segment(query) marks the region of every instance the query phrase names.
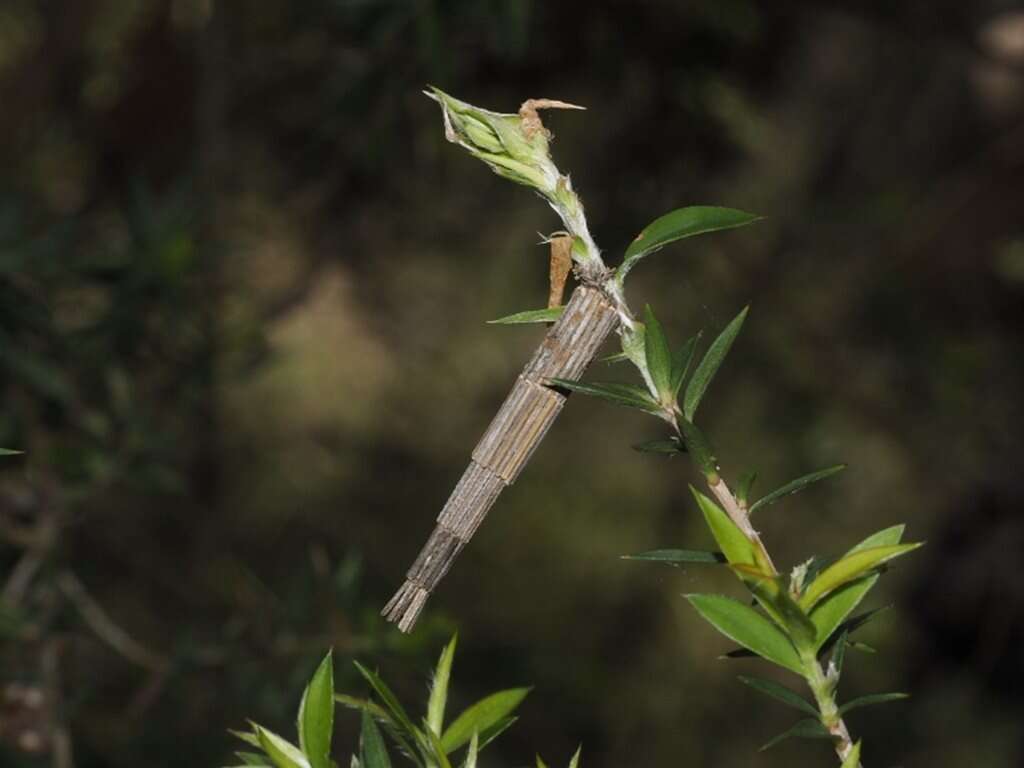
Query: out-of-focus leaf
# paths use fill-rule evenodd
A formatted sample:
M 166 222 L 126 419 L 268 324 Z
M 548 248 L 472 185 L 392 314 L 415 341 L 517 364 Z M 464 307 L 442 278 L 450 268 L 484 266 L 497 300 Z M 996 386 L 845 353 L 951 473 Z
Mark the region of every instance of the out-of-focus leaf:
M 478 735 L 475 731 L 469 745 L 464 763 L 462 768 L 476 768 L 477 764 L 479 748 Z
M 856 551 L 844 557 L 824 570 L 805 590 L 799 601 L 803 610 L 811 610 L 821 598 L 838 588 L 860 577 L 886 563 L 921 546 L 921 543 L 906 544 L 876 547 Z
M 328 653 L 316 670 L 304 692 L 299 709 L 297 726 L 300 746 L 313 768 L 331 768 L 330 752 L 333 729 L 334 703 L 332 654 Z
M 676 398 L 691 366 L 698 342 L 702 334 L 698 333 L 686 341 L 672 356 L 671 389 L 672 397 Z
M 244 765 L 251 766 L 268 766 L 268 760 L 266 755 L 243 751 L 240 751 L 235 753 L 237 757 L 241 760 Z
M 22 451 L 3 448 L 0 448 L 0 456 L 18 455 L 23 453 Z
M 636 385 L 615 383 L 586 383 L 557 378 L 549 378 L 548 384 L 583 394 L 597 397 L 623 406 L 635 408 L 650 413 L 657 413 L 661 411 L 661 406 L 650 397 L 646 390 Z
M 457 636 L 453 636 L 442 652 L 435 671 L 428 703 L 427 714 L 427 725 L 439 736 L 443 731 L 443 722 L 452 664 L 457 643 Z
M 382 736 L 372 716 L 364 710 L 361 717 L 361 763 L 364 768 L 391 768 L 391 762 Z
M 276 734 L 260 726 L 254 726 L 260 745 L 277 768 L 311 768 L 309 761 L 299 748 Z
M 530 692 L 531 688 L 524 687 L 501 691 L 484 698 L 464 710 L 445 731 L 441 738 L 441 742 L 445 750 L 449 753 L 467 743 L 475 731 L 482 734 L 489 728 L 510 715 Z
M 762 678 L 750 676 L 739 676 L 739 680 L 745 684 L 766 695 L 814 717 L 818 717 L 818 712 L 808 701 L 788 688 L 774 681 Z
M 752 515 L 757 509 L 768 506 L 787 496 L 800 492 L 814 483 L 836 474 L 845 469 L 847 465 L 840 464 L 807 474 L 788 483 L 763 497 L 750 506 L 749 510 Z
M 424 735 L 414 724 L 392 691 L 377 674 L 362 665 L 357 661 L 353 661 L 356 668 L 367 681 L 378 695 L 397 726 L 414 740 L 420 743 L 424 742 Z
M 848 647 L 850 648 L 864 653 L 873 654 L 877 653 L 877 651 L 874 647 L 862 642 L 854 641 L 848 641 Z
M 658 400 L 663 404 L 668 404 L 672 402 L 672 357 L 668 341 L 661 324 L 657 319 L 651 307 L 646 305 L 644 319 L 646 329 L 645 346 L 645 357 L 647 369 L 658 395 Z
M 581 754 L 582 746 L 580 745 L 577 749 L 570 761 L 568 768 L 578 768 L 581 763 Z
M 695 413 L 710 384 L 729 351 L 739 332 L 748 313 L 749 307 L 745 307 L 729 324 L 713 342 L 704 356 L 687 385 L 684 396 L 683 413 L 687 421 L 692 421 Z
M 678 422 L 687 451 L 691 456 L 694 462 L 705 477 L 709 478 L 717 474 L 718 469 L 717 460 L 710 442 L 699 428 L 691 422 L 684 419 Z
M 564 312 L 565 306 L 534 310 L 524 311 L 488 321 L 488 324 L 523 324 L 550 323 L 558 320 Z
M 686 563 L 719 564 L 727 562 L 725 556 L 719 552 L 671 549 L 661 549 L 636 554 L 621 556 L 621 559 L 660 562 L 675 565 Z
M 539 755 L 536 755 L 536 759 L 535 762 L 536 768 L 547 768 L 546 764 Z
M 810 613 L 810 617 L 816 628 L 817 643 L 819 648 L 827 642 L 846 618 L 860 603 L 877 581 L 878 574 L 874 573 L 847 584 L 834 591 L 818 603 Z M 868 548 L 897 545 L 901 540 L 905 525 L 896 525 L 873 534 L 849 551 L 848 555 Z
M 687 452 L 686 447 L 676 438 L 672 437 L 665 440 L 660 440 L 650 441 L 633 446 L 633 449 L 642 453 L 656 453 L 670 455 L 685 453 Z
M 424 731 L 427 735 L 431 748 L 431 754 L 433 759 L 437 761 L 438 768 L 453 768 L 448 756 L 447 752 L 442 744 L 439 736 L 425 723 Z
M 749 500 L 751 491 L 757 478 L 757 471 L 752 471 L 742 474 L 738 481 L 736 489 L 736 496 L 737 500 L 741 505 L 746 506 Z
M 802 665 L 795 649 L 788 639 L 771 621 L 744 604 L 725 596 L 709 594 L 695 594 L 685 596 L 701 615 L 722 634 L 766 659 L 803 676 Z
M 252 746 L 263 748 L 256 732 L 247 732 L 228 729 L 230 734 Z
M 616 280 L 621 284 L 629 272 L 640 259 L 677 240 L 699 234 L 743 226 L 759 220 L 760 216 L 729 208 L 710 206 L 691 206 L 675 210 L 658 218 L 645 227 L 626 249 L 623 261 L 616 272 Z
M 600 358 L 598 362 L 607 363 L 616 363 L 628 361 L 630 357 L 624 352 L 617 353 Z
M 772 739 L 760 748 L 760 751 L 764 751 L 789 738 L 820 739 L 830 739 L 834 738 L 830 732 L 818 720 L 806 719 L 800 721 L 788 730 Z
M 729 563 L 738 564 L 754 565 L 757 561 L 754 551 L 754 545 L 717 504 L 691 485 L 690 489 L 701 510 L 707 525 Z
M 902 700 L 909 698 L 909 694 L 901 692 L 872 694 L 859 697 L 844 704 L 839 708 L 839 714 L 843 715 L 848 712 L 858 708 L 895 701 Z
M 862 743 L 861 741 L 857 741 L 853 746 L 843 761 L 841 768 L 859 768 L 860 762 L 861 747 Z

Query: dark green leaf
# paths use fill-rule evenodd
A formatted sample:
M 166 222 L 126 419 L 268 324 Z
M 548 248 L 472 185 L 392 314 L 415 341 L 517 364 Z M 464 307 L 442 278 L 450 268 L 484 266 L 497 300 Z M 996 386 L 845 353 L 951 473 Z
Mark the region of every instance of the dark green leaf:
M 909 698 L 909 694 L 898 692 L 890 693 L 872 694 L 859 697 L 848 702 L 839 708 L 839 714 L 842 716 L 848 712 L 861 707 L 868 706 L 901 700 Z
M 332 654 L 328 653 L 316 670 L 303 695 L 299 710 L 297 723 L 300 747 L 307 757 L 312 768 L 331 768 L 330 754 L 333 729 L 334 703 Z
M 557 307 L 525 311 L 513 314 L 496 319 L 488 321 L 488 324 L 523 324 L 548 323 L 556 321 L 560 318 L 564 311 L 564 306 Z
M 691 365 L 701 334 L 700 332 L 685 342 L 676 352 L 672 357 L 671 391 L 673 398 L 677 397 L 682 384 L 685 379 Z
M 740 476 L 737 484 L 736 493 L 737 501 L 743 506 L 747 506 L 752 488 L 757 478 L 757 471 L 751 471 Z
M 741 211 L 722 207 L 704 206 L 692 206 L 675 210 L 660 217 L 646 226 L 627 248 L 622 263 L 616 272 L 616 280 L 621 284 L 628 273 L 640 259 L 677 240 L 702 233 L 733 228 L 753 223 L 762 217 Z
M 717 475 L 718 466 L 713 447 L 700 429 L 690 422 L 683 419 L 678 422 L 687 451 L 691 456 L 698 468 L 707 479 Z
M 721 595 L 698 594 L 686 596 L 700 614 L 722 634 L 766 659 L 803 676 L 802 665 L 794 647 L 781 631 L 768 619 L 742 603 Z
M 840 464 L 808 474 L 796 479 L 761 498 L 751 506 L 749 510 L 751 514 L 759 508 L 768 506 L 787 496 L 800 492 L 812 484 L 838 473 L 846 468 L 846 464 Z
M 648 304 L 645 308 L 645 357 L 647 369 L 658 395 L 659 401 L 663 404 L 669 404 L 673 401 L 672 382 L 672 358 L 667 338 L 661 325 Z
M 613 383 L 586 383 L 557 378 L 552 378 L 547 380 L 549 385 L 592 396 L 607 400 L 616 404 L 639 409 L 651 413 L 657 413 L 661 411 L 659 404 L 652 399 L 646 390 L 636 385 Z
M 655 453 L 673 455 L 687 452 L 686 447 L 680 442 L 678 438 L 672 437 L 670 439 L 650 441 L 637 445 L 633 446 L 634 450 L 644 453 Z
M 835 643 L 834 649 L 832 654 L 831 663 L 835 670 L 837 675 L 841 675 L 843 668 L 845 657 L 845 653 L 848 642 L 848 633 L 841 630 Z
M 739 676 L 739 680 L 745 684 L 766 695 L 814 717 L 818 717 L 818 713 L 814 706 L 799 695 L 788 688 L 774 681 L 757 677 L 747 676 Z
M 429 726 L 435 733 L 439 734 L 443 732 L 443 723 L 449 683 L 454 654 L 457 642 L 457 636 L 453 636 L 451 640 L 444 649 L 437 665 L 432 684 L 430 696 L 428 701 L 427 720 Z
M 362 768 L 391 768 L 391 762 L 379 729 L 370 714 L 365 709 L 362 713 L 361 732 L 361 762 Z
M 878 652 L 874 647 L 862 642 L 852 641 L 848 641 L 848 645 L 851 649 L 870 654 L 874 654 Z
M 684 397 L 683 412 L 686 420 L 692 421 L 695 413 L 711 382 L 729 351 L 742 326 L 749 309 L 745 307 L 729 324 L 715 340 L 711 345 L 698 366 L 686 388 Z
M 761 747 L 759 751 L 764 751 L 791 737 L 809 739 L 830 739 L 834 738 L 830 732 L 817 720 L 806 719 L 800 721 L 787 731 L 777 736 Z
M 397 726 L 416 742 L 425 743 L 424 735 L 414 724 L 394 694 L 379 676 L 358 662 L 354 661 L 356 668 L 367 681 L 378 695 Z
M 498 692 L 480 700 L 463 711 L 445 731 L 441 738 L 441 742 L 446 752 L 450 753 L 467 743 L 475 731 L 482 734 L 489 728 L 507 717 L 515 710 L 530 691 L 530 688 L 517 688 Z
M 0 456 L 18 455 L 23 453 L 22 451 L 2 448 L 0 448 Z
M 268 766 L 268 759 L 266 755 L 250 752 L 240 751 L 234 754 L 243 762 L 241 763 L 247 766 Z
M 719 564 L 727 562 L 725 557 L 721 552 L 669 549 L 662 549 L 631 555 L 622 556 L 621 559 L 630 560 L 638 560 L 660 562 L 675 565 L 683 563 L 710 563 Z

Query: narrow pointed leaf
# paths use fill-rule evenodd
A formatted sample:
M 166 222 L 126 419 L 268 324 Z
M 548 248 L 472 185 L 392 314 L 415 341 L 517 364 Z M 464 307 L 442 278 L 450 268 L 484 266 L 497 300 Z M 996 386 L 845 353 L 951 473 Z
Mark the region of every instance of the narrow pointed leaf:
M 699 506 L 710 531 L 730 564 L 739 564 L 754 565 L 756 561 L 753 544 L 720 507 L 708 497 L 691 486 L 690 489 Z
M 878 653 L 876 649 L 872 646 L 862 642 L 854 641 L 848 641 L 849 648 L 865 653 L 872 654 Z
M 661 407 L 650 396 L 646 390 L 636 385 L 615 383 L 586 383 L 557 378 L 549 378 L 548 384 L 583 394 L 597 397 L 623 406 L 635 408 L 651 413 L 660 413 Z
M 841 768 L 859 768 L 860 762 L 861 747 L 862 743 L 861 741 L 857 741 L 853 746 L 843 761 Z
M 807 474 L 788 483 L 763 497 L 750 506 L 749 510 L 751 514 L 760 508 L 768 506 L 787 496 L 800 492 L 814 483 L 829 477 L 845 469 L 846 464 L 840 464 Z
M 331 768 L 330 755 L 334 716 L 333 665 L 332 654 L 328 653 L 318 667 L 304 692 L 299 710 L 297 726 L 300 746 L 313 768 Z
M 726 562 L 725 556 L 719 552 L 671 549 L 661 549 L 636 554 L 621 556 L 621 559 L 659 562 L 674 565 L 690 563 L 713 564 L 721 564 Z
M 772 739 L 760 748 L 760 751 L 764 751 L 789 738 L 820 739 L 829 739 L 833 738 L 832 734 L 817 720 L 806 719 L 800 721 L 788 730 Z
M 492 320 L 488 321 L 488 324 L 523 324 L 550 323 L 558 320 L 564 312 L 564 306 L 558 306 L 556 307 L 534 310 L 523 311 Z
M 417 742 L 424 742 L 424 735 L 414 724 L 394 694 L 379 676 L 358 662 L 354 661 L 356 668 L 367 681 L 378 695 L 397 726 Z
M 538 754 L 535 761 L 536 768 L 547 768 L 546 764 Z
M 441 742 L 447 752 L 451 752 L 467 743 L 474 732 L 483 733 L 489 728 L 510 715 L 530 692 L 531 688 L 516 688 L 498 692 L 480 700 L 463 711 L 445 731 L 441 738 Z
M 886 563 L 921 546 L 920 543 L 876 547 L 859 550 L 848 555 L 824 570 L 805 590 L 800 599 L 800 606 L 806 610 L 812 609 L 820 599 L 832 591 L 860 577 Z
M 686 388 L 684 396 L 683 411 L 686 420 L 692 421 L 695 413 L 710 384 L 729 351 L 742 326 L 749 309 L 745 307 L 729 324 L 713 342 L 698 366 Z
M 900 692 L 872 694 L 859 697 L 848 702 L 839 708 L 839 714 L 843 715 L 848 712 L 858 708 L 895 701 L 902 700 L 909 698 L 909 694 Z
M 598 362 L 607 363 L 616 363 L 628 361 L 630 357 L 624 352 L 621 352 L 599 358 Z
M 818 603 L 810 613 L 810 617 L 816 628 L 817 644 L 821 647 L 833 636 L 837 629 L 856 608 L 874 585 L 879 577 L 876 572 L 845 585 L 834 591 Z M 904 525 L 897 525 L 875 533 L 850 550 L 848 554 L 879 546 L 890 546 L 899 544 L 904 531 Z
M 242 764 L 249 766 L 267 766 L 268 760 L 266 755 L 243 751 L 239 751 L 234 754 L 242 761 Z
M 229 729 L 229 733 L 237 738 L 254 747 L 262 748 L 262 744 L 259 740 L 258 735 L 254 732 L 247 732 Z
M 511 716 L 499 720 L 491 726 L 480 733 L 479 748 L 481 751 L 499 736 L 511 727 L 519 718 Z
M 725 596 L 708 594 L 687 595 L 687 598 L 700 614 L 722 634 L 766 659 L 798 674 L 803 675 L 801 662 L 791 643 L 771 621 L 744 604 Z
M 276 734 L 260 726 L 255 726 L 255 732 L 263 749 L 277 768 L 311 768 L 308 760 L 299 748 Z
M 454 655 L 457 642 L 457 636 L 453 636 L 451 640 L 443 650 L 436 668 L 432 684 L 430 696 L 428 702 L 427 725 L 437 734 L 442 733 L 445 708 L 447 700 L 449 682 Z
M 682 418 L 678 423 L 687 450 L 697 467 L 707 479 L 717 474 L 718 466 L 714 450 L 710 442 L 699 428 L 691 422 Z
M 477 732 L 474 732 L 469 745 L 464 763 L 462 768 L 476 768 L 477 764 L 479 749 L 479 736 Z
M 582 746 L 580 745 L 577 749 L 570 761 L 568 768 L 578 768 L 581 763 L 581 756 Z
M 837 675 L 841 675 L 844 666 L 845 654 L 848 642 L 848 634 L 845 630 L 840 632 L 838 638 L 835 643 L 832 655 L 831 662 L 835 669 Z
M 18 455 L 23 453 L 22 451 L 3 448 L 0 448 L 0 456 Z
M 671 438 L 664 440 L 657 440 L 647 442 L 633 446 L 633 449 L 642 453 L 656 453 L 668 455 L 673 455 L 687 452 L 686 447 L 676 438 Z
M 647 369 L 658 395 L 658 399 L 661 403 L 666 404 L 672 402 L 672 358 L 667 338 L 661 324 L 657 319 L 649 304 L 645 308 L 644 320 L 646 329 L 645 342 L 645 357 Z
M 789 593 L 781 576 L 764 572 L 760 567 L 743 564 L 731 564 L 730 568 L 739 575 L 766 612 L 789 637 L 798 650 L 813 651 L 816 634 L 815 626 Z
M 447 756 L 448 750 L 445 749 L 441 742 L 440 737 L 428 726 L 424 728 L 431 747 L 431 755 L 437 762 L 438 768 L 452 768 L 452 765 Z
M 757 471 L 751 471 L 740 476 L 737 484 L 736 493 L 737 500 L 741 505 L 746 506 L 749 500 L 751 491 L 757 478 Z
M 699 234 L 743 226 L 759 220 L 759 216 L 730 208 L 707 206 L 692 206 L 675 210 L 658 218 L 645 227 L 627 248 L 622 263 L 616 273 L 616 280 L 621 284 L 628 273 L 640 259 L 677 240 Z
M 365 768 L 391 768 L 391 762 L 381 733 L 370 714 L 365 709 L 362 713 L 361 728 L 361 765 Z
M 696 348 L 702 333 L 697 333 L 683 344 L 672 356 L 671 387 L 671 391 L 673 398 L 677 397 L 692 363 Z
M 757 677 L 747 676 L 739 676 L 740 681 L 758 691 L 787 705 L 795 708 L 814 717 L 818 717 L 818 713 L 814 706 L 799 695 L 788 688 L 774 681 Z

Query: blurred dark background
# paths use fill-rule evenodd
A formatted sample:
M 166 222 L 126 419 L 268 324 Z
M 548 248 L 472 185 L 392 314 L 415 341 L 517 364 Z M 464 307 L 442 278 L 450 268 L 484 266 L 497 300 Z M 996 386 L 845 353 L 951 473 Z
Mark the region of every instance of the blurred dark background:
M 818 467 L 846 460 L 847 473 L 765 512 L 758 525 L 781 562 L 835 552 L 896 521 L 930 545 L 894 568 L 869 601 L 896 605 L 861 635 L 880 652 L 848 659 L 844 695 L 907 689 L 912 700 L 850 715 L 870 766 L 1012 766 L 1024 764 L 1024 605 L 1021 434 L 1024 381 L 1024 13 L 1016 2 L 532 2 L 528 0 L 48 0 L 3 0 L 0 12 L 0 446 L 24 450 L 0 468 L 0 765 L 75 767 L 223 765 L 234 745 L 225 730 L 251 717 L 289 734 L 300 687 L 329 645 L 339 654 L 338 687 L 363 692 L 346 659 L 375 664 L 410 703 L 425 698 L 427 669 L 450 632 L 460 630 L 453 705 L 498 688 L 534 683 L 520 722 L 485 754 L 487 766 L 525 765 L 536 750 L 558 766 L 582 740 L 587 766 L 831 765 L 827 744 L 790 741 L 760 756 L 754 750 L 796 718 L 734 681 L 758 664 L 714 659 L 728 647 L 679 597 L 696 589 L 736 590 L 727 575 L 622 562 L 621 553 L 710 544 L 688 496 L 689 464 L 633 453 L 629 444 L 660 436 L 655 422 L 575 398 L 519 482 L 507 491 L 408 639 L 377 618 L 542 329 L 486 326 L 485 320 L 545 303 L 547 267 L 538 235 L 559 228 L 547 206 L 444 141 L 438 108 L 419 93 L 428 82 L 479 105 L 512 112 L 525 97 L 564 98 L 590 111 L 547 115 L 556 162 L 571 174 L 611 263 L 646 222 L 682 204 L 723 204 L 765 214 L 760 226 L 680 243 L 642 264 L 630 282 L 634 307 L 650 300 L 674 336 L 719 329 L 748 301 L 753 314 L 701 411 L 729 478 L 757 467 L 765 490 Z M 346 766 L 358 718 L 339 712 L 337 760 Z

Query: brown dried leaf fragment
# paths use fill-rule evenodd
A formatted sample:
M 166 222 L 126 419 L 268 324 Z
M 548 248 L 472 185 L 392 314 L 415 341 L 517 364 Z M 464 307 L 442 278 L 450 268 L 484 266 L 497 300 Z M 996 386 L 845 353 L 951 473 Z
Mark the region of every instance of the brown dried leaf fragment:
M 538 113 L 538 109 L 547 109 L 551 108 L 583 110 L 587 108 L 558 100 L 546 99 L 530 99 L 522 103 L 518 115 L 522 118 L 522 130 L 527 139 L 532 139 L 539 131 L 551 136 L 543 124 Z
M 568 235 L 557 235 L 550 238 L 549 296 L 548 301 L 548 308 L 554 308 L 562 305 L 565 287 L 572 265 L 572 252 L 573 238 Z

